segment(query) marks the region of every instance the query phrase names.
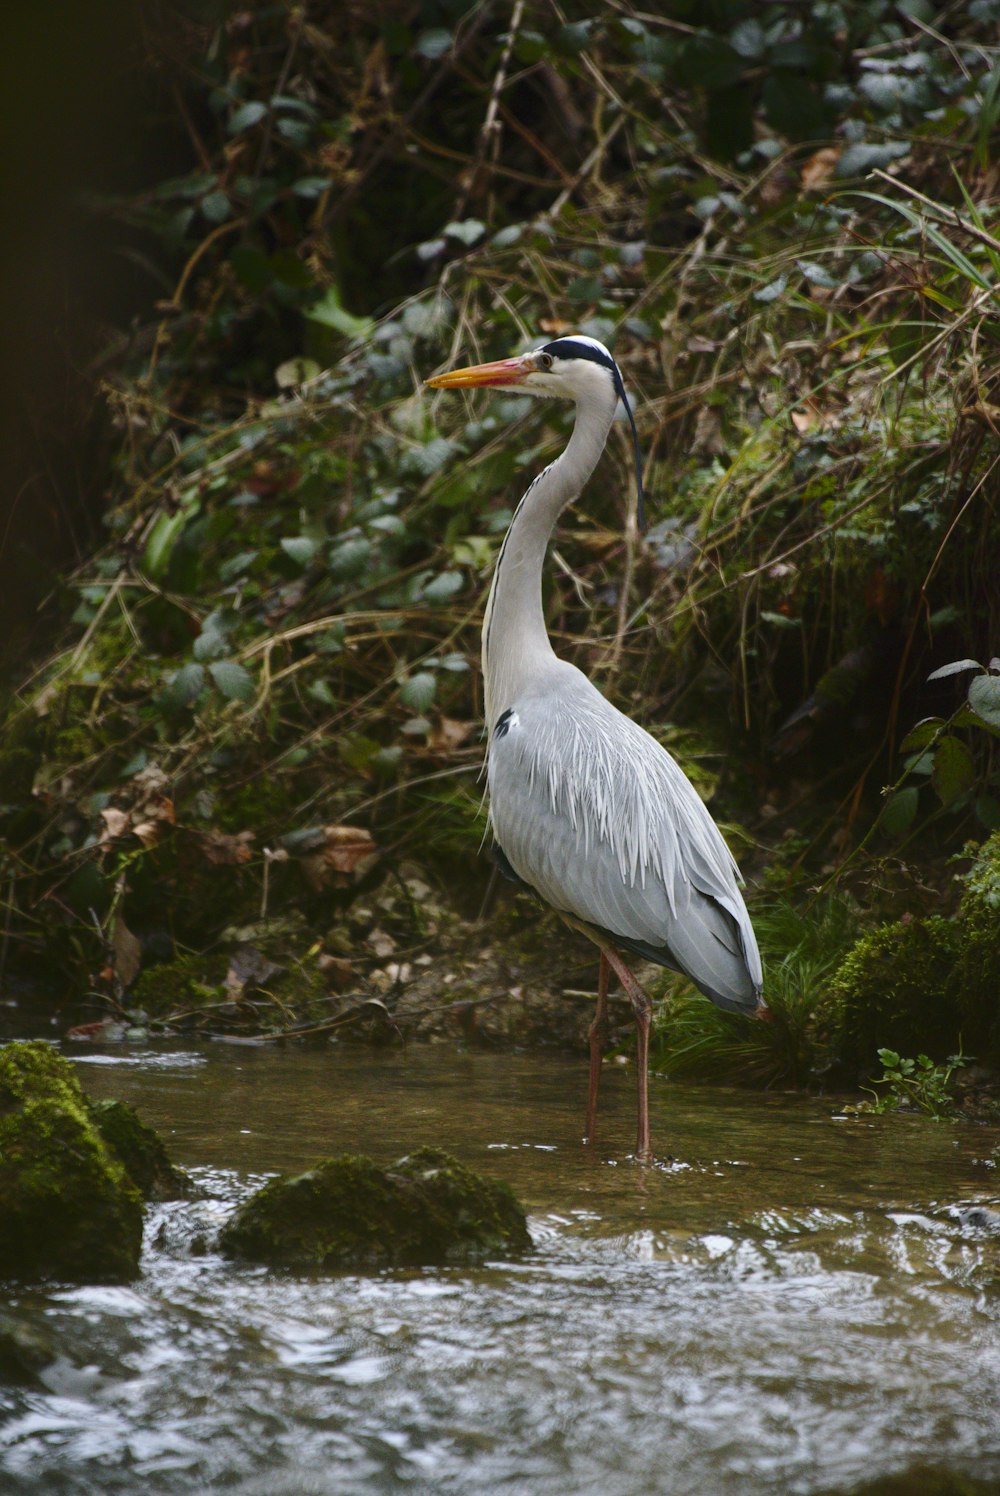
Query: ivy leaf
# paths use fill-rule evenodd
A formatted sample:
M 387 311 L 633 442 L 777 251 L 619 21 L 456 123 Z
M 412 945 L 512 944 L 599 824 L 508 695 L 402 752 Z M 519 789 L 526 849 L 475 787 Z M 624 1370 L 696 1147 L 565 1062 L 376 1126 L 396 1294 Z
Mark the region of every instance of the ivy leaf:
M 971 787 L 975 779 L 975 770 L 971 754 L 965 744 L 955 737 L 946 735 L 940 742 L 935 751 L 931 779 L 934 787 L 943 805 L 950 806 Z
M 979 676 L 970 683 L 968 694 L 969 704 L 979 717 L 991 728 L 1000 730 L 1000 676 L 983 674 Z
M 918 804 L 919 792 L 915 787 L 908 786 L 891 795 L 879 818 L 879 824 L 886 834 L 893 837 L 900 837 L 909 829 L 915 818 Z
M 460 591 L 465 582 L 462 573 L 451 571 L 446 571 L 438 574 L 424 587 L 423 592 L 424 599 L 436 603 L 445 601 Z
M 935 670 L 927 678 L 927 682 L 940 679 L 970 670 L 982 670 L 981 664 L 977 661 L 969 659 L 964 659 L 951 662 Z
M 317 542 L 306 536 L 283 537 L 280 541 L 280 545 L 285 554 L 297 565 L 304 569 L 310 564 L 316 554 L 318 547 Z
M 228 700 L 246 701 L 252 699 L 255 690 L 253 678 L 243 666 L 231 659 L 213 661 L 208 668 L 215 685 Z
M 754 300 L 763 303 L 770 303 L 775 301 L 783 294 L 787 287 L 787 276 L 781 274 L 777 278 L 753 293 Z
M 459 222 L 451 222 L 446 225 L 443 232 L 446 237 L 458 240 L 469 247 L 485 234 L 485 225 L 477 219 L 470 218 Z
M 414 49 L 417 55 L 429 60 L 436 60 L 442 57 L 451 50 L 453 43 L 453 37 L 451 32 L 443 28 L 430 28 L 421 32 L 416 42 Z
M 424 713 L 430 708 L 436 693 L 436 676 L 428 671 L 414 673 L 402 686 L 399 693 L 400 703 L 418 713 Z
M 250 101 L 243 105 L 234 112 L 229 121 L 229 134 L 236 135 L 247 129 L 251 128 L 262 120 L 268 112 L 266 105 L 259 101 Z

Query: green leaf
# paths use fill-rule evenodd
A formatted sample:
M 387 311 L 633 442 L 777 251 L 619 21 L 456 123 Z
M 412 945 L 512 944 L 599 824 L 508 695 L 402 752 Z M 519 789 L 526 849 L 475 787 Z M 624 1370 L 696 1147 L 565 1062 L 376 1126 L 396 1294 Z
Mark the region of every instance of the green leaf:
M 435 603 L 444 602 L 461 590 L 464 584 L 464 578 L 461 573 L 453 571 L 446 571 L 440 573 L 429 582 L 423 589 L 423 597 L 427 600 Z
M 418 713 L 424 713 L 429 709 L 435 698 L 437 681 L 435 675 L 427 670 L 413 674 L 403 685 L 399 692 L 400 703 Z
M 143 565 L 146 573 L 152 580 L 160 580 L 166 574 L 174 547 L 190 518 L 196 513 L 199 506 L 197 501 L 186 503 L 172 512 L 161 511 L 151 529 L 146 546 Z
M 900 746 L 900 751 L 904 753 L 919 751 L 927 747 L 944 723 L 944 719 L 937 717 L 930 717 L 920 721 L 914 726 L 903 740 Z
M 193 649 L 194 658 L 198 661 L 205 661 L 217 658 L 225 654 L 229 646 L 226 636 L 216 628 L 206 627 L 194 642 Z
M 331 284 L 320 299 L 304 312 L 307 319 L 352 339 L 361 340 L 369 338 L 374 330 L 375 325 L 371 317 L 353 315 L 343 307 L 337 287 Z
M 725 89 L 733 85 L 742 77 L 745 66 L 744 60 L 734 48 L 707 30 L 692 36 L 684 45 L 681 63 L 685 77 L 693 86 L 713 90 Z
M 231 659 L 216 660 L 208 666 L 209 672 L 216 686 L 225 697 L 230 700 L 248 701 L 253 697 L 255 690 L 253 678 L 244 666 Z
M 436 60 L 444 56 L 452 49 L 453 37 L 451 32 L 442 28 L 430 28 L 422 32 L 417 39 L 414 49 L 417 55 L 430 60 Z
M 928 682 L 937 679 L 941 679 L 970 670 L 981 671 L 983 667 L 979 662 L 971 659 L 962 659 L 950 663 L 938 668 L 927 677 Z
M 843 151 L 835 167 L 834 176 L 839 179 L 865 176 L 877 168 L 888 166 L 894 160 L 909 153 L 910 147 L 906 142 L 886 142 L 881 144 L 859 141 L 848 145 Z M 889 207 L 898 208 L 897 204 L 888 199 L 882 199 Z
M 470 218 L 460 222 L 450 222 L 444 228 L 443 233 L 446 237 L 458 240 L 469 247 L 485 234 L 485 225 L 477 219 Z
M 206 671 L 204 666 L 199 663 L 188 663 L 179 669 L 170 679 L 157 700 L 161 710 L 168 715 L 174 715 L 191 706 L 202 692 L 206 682 Z
M 316 555 L 318 548 L 317 542 L 310 537 L 304 536 L 281 537 L 280 545 L 285 554 L 297 565 L 304 569 L 309 565 Z
M 361 575 L 368 565 L 372 551 L 371 542 L 364 536 L 349 537 L 329 552 L 328 567 L 331 577 L 337 581 L 351 580 Z
M 1000 830 L 1000 802 L 993 796 L 986 793 L 977 798 L 974 807 L 976 815 L 982 825 L 990 832 Z
M 962 741 L 952 736 L 945 736 L 939 743 L 935 751 L 932 775 L 932 783 L 943 805 L 949 806 L 969 790 L 975 779 L 975 769 L 970 751 Z
M 886 834 L 893 837 L 902 836 L 912 824 L 917 812 L 919 793 L 916 787 L 908 786 L 894 793 L 885 806 L 879 818 L 879 825 Z
M 228 128 L 231 135 L 235 135 L 258 124 L 268 113 L 267 105 L 259 101 L 250 101 L 243 105 L 234 112 L 230 119 Z
M 770 303 L 777 300 L 787 288 L 787 276 L 781 274 L 777 278 L 753 293 L 754 300 L 761 303 Z
M 974 679 L 969 686 L 968 697 L 969 704 L 979 717 L 989 726 L 994 729 L 1000 729 L 1000 676 L 983 674 Z

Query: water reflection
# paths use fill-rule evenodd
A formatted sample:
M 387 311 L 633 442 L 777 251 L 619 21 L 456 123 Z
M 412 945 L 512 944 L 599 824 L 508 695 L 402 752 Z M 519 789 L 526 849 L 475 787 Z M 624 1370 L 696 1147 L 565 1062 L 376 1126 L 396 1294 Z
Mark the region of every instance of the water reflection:
M 988 1130 L 893 1118 L 837 1123 L 828 1103 L 653 1084 L 654 1134 L 674 1156 L 645 1171 L 627 1158 L 634 1132 L 631 1077 L 612 1070 L 604 1089 L 602 1146 L 580 1147 L 584 1078 L 580 1064 L 554 1057 L 336 1051 L 302 1054 L 206 1049 L 187 1063 L 81 1065 L 91 1094 L 122 1096 L 168 1136 L 177 1162 L 197 1169 L 207 1198 L 156 1208 L 149 1223 L 145 1278 L 135 1287 L 21 1294 L 16 1305 L 61 1351 L 43 1386 L 9 1394 L 0 1447 L 0 1490 L 41 1494 L 236 1491 L 251 1496 L 371 1493 L 686 1493 L 817 1492 L 925 1461 L 1000 1479 L 997 1235 L 948 1212 L 957 1201 L 995 1203 Z M 297 1279 L 190 1253 L 262 1171 L 300 1168 L 325 1153 L 362 1150 L 386 1160 L 418 1144 L 436 1144 L 509 1181 L 529 1207 L 536 1252 L 519 1262 L 467 1269 Z

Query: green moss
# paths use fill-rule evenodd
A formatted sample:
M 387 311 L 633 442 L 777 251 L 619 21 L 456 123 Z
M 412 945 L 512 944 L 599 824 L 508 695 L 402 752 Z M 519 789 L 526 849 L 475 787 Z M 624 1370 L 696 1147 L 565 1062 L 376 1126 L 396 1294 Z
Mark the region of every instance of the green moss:
M 32 1281 L 49 1278 L 90 1282 L 119 1281 L 135 1277 L 139 1267 L 143 1211 L 141 1198 L 121 1164 L 101 1138 L 71 1065 L 43 1042 L 13 1043 L 0 1052 L 0 1274 Z
M 196 1008 L 226 1000 L 226 993 L 223 984 L 227 965 L 225 956 L 218 953 L 201 954 L 197 953 L 180 957 L 173 961 L 153 966 L 142 972 L 131 991 L 130 1005 L 143 1011 L 151 1018 L 161 1018 L 179 1010 Z
M 937 1061 L 958 1050 L 962 1040 L 963 1016 L 958 995 L 956 966 L 962 942 L 957 922 L 936 915 L 926 920 L 906 919 L 880 926 L 861 937 L 837 970 L 829 991 L 828 1010 L 835 1052 L 857 1073 L 864 1074 L 875 1064 L 878 1047 L 889 1047 L 906 1056 L 925 1052 Z
M 1000 1053 L 1000 832 L 996 832 L 979 848 L 971 868 L 964 878 L 965 889 L 958 914 L 961 945 L 957 967 L 957 975 L 967 1049 L 979 1057 Z
M 441 1150 L 424 1148 L 383 1170 L 365 1155 L 325 1159 L 303 1175 L 272 1180 L 239 1209 L 220 1235 L 223 1251 L 259 1262 L 304 1268 L 371 1267 L 477 1260 L 495 1253 L 525 1251 L 532 1245 L 522 1209 L 507 1185 L 478 1175 Z
M 37 753 L 26 747 L 11 747 L 0 750 L 0 803 L 17 801 L 30 793 L 38 761 Z
M 14 1313 L 0 1310 L 0 1384 L 31 1385 L 38 1382 L 41 1372 L 57 1358 L 58 1349 L 54 1340 L 42 1329 Z
M 162 1140 L 154 1129 L 143 1123 L 133 1107 L 121 1101 L 108 1099 L 92 1103 L 90 1107 L 91 1116 L 105 1142 L 122 1164 L 130 1180 L 145 1198 L 172 1199 L 188 1193 L 189 1182 L 185 1174 L 171 1164 Z

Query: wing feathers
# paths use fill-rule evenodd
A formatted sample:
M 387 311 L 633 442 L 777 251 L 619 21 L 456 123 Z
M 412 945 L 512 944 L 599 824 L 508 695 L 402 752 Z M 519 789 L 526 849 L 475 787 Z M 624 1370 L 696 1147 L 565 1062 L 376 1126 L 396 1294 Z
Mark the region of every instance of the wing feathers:
M 646 957 L 681 969 L 720 1006 L 752 1011 L 760 991 L 761 969 L 755 938 L 738 885 L 738 870 L 712 819 L 679 766 L 657 742 L 617 710 L 573 667 L 558 661 L 558 670 L 538 693 L 518 699 L 506 733 L 491 742 L 487 759 L 493 831 L 513 871 L 553 906 L 595 926 Z

